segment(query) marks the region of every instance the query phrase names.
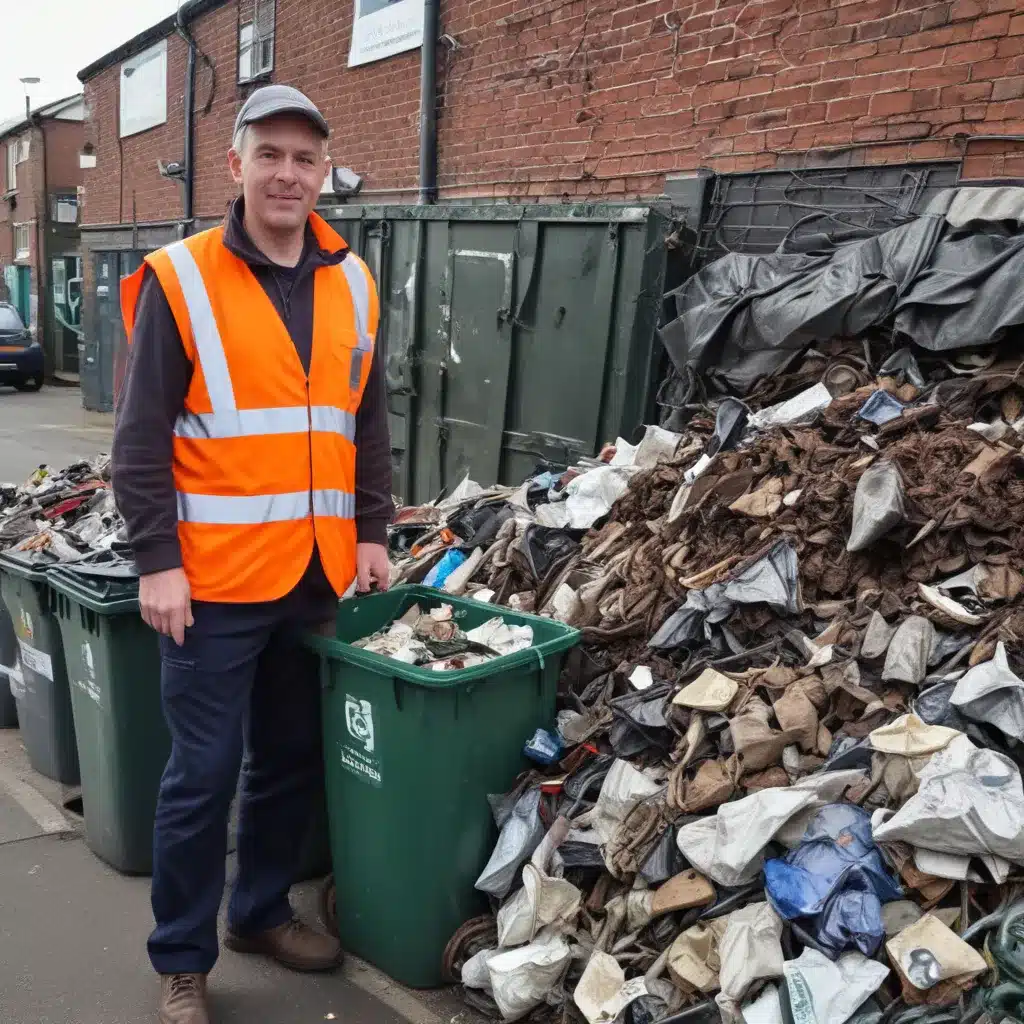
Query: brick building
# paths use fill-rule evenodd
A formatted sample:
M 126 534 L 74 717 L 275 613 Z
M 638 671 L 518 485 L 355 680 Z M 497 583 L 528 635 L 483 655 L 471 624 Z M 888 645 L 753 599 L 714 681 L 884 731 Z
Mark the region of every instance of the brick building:
M 755 170 L 853 148 L 859 161 L 894 163 L 961 156 L 964 137 L 1024 132 L 1024 14 L 1016 0 L 756 0 L 442 0 L 439 56 L 439 197 L 625 198 L 658 196 L 666 174 L 706 167 L 722 172 Z M 269 80 L 295 84 L 318 102 L 334 128 L 330 155 L 365 177 L 365 197 L 416 200 L 420 54 L 415 51 L 362 67 L 346 68 L 353 0 L 276 0 Z M 86 132 L 98 155 L 96 167 L 86 173 L 85 223 L 155 222 L 181 216 L 180 188 L 157 174 L 157 159 L 181 159 L 186 45 L 170 19 L 82 72 L 91 114 Z M 250 84 L 238 84 L 239 29 L 252 19 L 253 0 L 199 0 L 190 27 L 206 57 L 197 75 L 196 215 L 217 218 L 233 193 L 224 161 L 231 121 Z M 165 38 L 167 120 L 147 132 L 120 139 L 116 119 L 120 63 Z M 971 147 L 971 176 L 1007 176 L 1024 170 L 1024 147 L 996 141 Z
M 80 94 L 37 109 L 29 117 L 0 124 L 0 292 L 15 304 L 45 349 L 49 372 L 77 374 L 79 330 L 82 298 L 79 235 L 79 195 L 82 176 L 78 158 L 83 142 L 84 101 Z
M 1024 177 L 1024 13 L 1014 0 L 440 0 L 440 39 L 437 51 L 438 202 L 649 202 L 663 194 L 668 176 L 706 168 L 723 175 L 781 168 L 955 162 L 964 178 Z M 182 10 L 196 44 L 193 230 L 218 222 L 234 192 L 225 164 L 231 126 L 239 106 L 255 85 L 268 80 L 293 84 L 309 94 L 331 122 L 330 157 L 363 177 L 362 203 L 413 204 L 419 196 L 420 52 L 416 50 L 350 69 L 347 58 L 353 27 L 353 0 L 192 0 Z M 180 166 L 184 158 L 188 42 L 171 17 L 81 71 L 86 99 L 84 229 L 87 341 L 117 329 L 116 282 L 151 248 L 180 236 L 184 211 Z

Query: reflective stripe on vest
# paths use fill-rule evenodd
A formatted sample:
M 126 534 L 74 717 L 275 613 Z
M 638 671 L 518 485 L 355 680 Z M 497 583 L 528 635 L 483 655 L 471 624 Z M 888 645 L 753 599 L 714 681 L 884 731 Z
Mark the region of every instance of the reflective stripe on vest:
M 307 519 L 310 514 L 310 491 L 301 491 L 282 494 L 266 495 L 230 496 L 206 495 L 178 492 L 177 499 L 179 521 L 220 525 L 251 525 Z M 355 496 L 338 490 L 325 489 L 312 491 L 313 514 L 353 520 L 355 514 Z
M 184 412 L 178 418 L 174 432 L 177 437 L 192 439 L 215 438 L 234 438 L 263 435 L 276 435 L 306 432 L 310 427 L 314 431 L 340 434 L 352 442 L 355 437 L 355 415 L 334 406 L 298 406 L 205 413 Z
M 183 241 L 178 241 L 166 247 L 166 252 L 175 270 L 188 311 L 198 358 L 201 362 L 209 396 L 214 412 L 232 411 L 237 408 L 225 352 L 207 291 L 195 259 Z
M 350 387 L 354 390 L 358 388 L 361 382 L 363 360 L 366 353 L 372 351 L 372 342 L 369 331 L 369 313 L 370 307 L 369 288 L 365 274 L 355 260 L 342 260 L 341 267 L 345 273 L 353 303 L 357 330 L 357 349 L 351 353 Z

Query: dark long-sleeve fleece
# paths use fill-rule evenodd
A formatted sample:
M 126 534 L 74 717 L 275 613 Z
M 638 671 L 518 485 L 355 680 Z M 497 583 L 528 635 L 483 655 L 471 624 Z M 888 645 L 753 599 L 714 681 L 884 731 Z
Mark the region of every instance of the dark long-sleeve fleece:
M 146 574 L 179 567 L 182 563 L 177 526 L 177 499 L 172 473 L 173 427 L 184 406 L 192 372 L 171 309 L 155 274 L 147 268 L 141 290 L 122 394 L 118 405 L 112 454 L 114 490 L 140 573 Z M 303 253 L 296 268 L 281 267 L 268 259 L 252 242 L 243 225 L 243 200 L 233 202 L 225 224 L 224 245 L 247 263 L 284 321 L 307 373 L 312 353 L 314 272 L 317 267 L 340 263 L 348 250 L 333 254 L 321 249 L 308 226 Z M 359 542 L 387 543 L 387 527 L 392 515 L 390 451 L 385 383 L 383 346 L 378 342 L 355 424 L 356 457 L 356 522 Z M 332 596 L 316 550 L 301 586 L 315 598 Z

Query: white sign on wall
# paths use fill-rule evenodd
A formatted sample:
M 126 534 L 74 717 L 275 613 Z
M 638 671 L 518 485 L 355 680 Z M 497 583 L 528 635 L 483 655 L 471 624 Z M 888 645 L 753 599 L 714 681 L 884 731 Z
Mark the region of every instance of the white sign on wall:
M 127 60 L 120 67 L 120 136 L 124 137 L 143 131 L 165 122 L 167 118 L 167 40 L 163 39 L 145 51 Z
M 354 6 L 353 32 L 348 65 L 352 67 L 374 62 L 407 51 L 419 48 L 422 44 L 424 20 L 424 0 L 353 0 Z

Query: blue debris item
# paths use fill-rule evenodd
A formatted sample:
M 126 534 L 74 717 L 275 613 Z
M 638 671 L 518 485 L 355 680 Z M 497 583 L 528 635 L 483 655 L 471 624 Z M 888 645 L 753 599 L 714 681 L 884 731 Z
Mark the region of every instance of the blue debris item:
M 560 737 L 546 730 L 538 728 L 533 736 L 524 747 L 524 755 L 539 764 L 546 766 L 554 764 L 561 760 L 564 748 Z
M 424 585 L 440 589 L 444 584 L 447 578 L 466 561 L 466 556 L 461 550 L 453 549 L 446 553 L 427 575 L 424 580 Z
M 882 903 L 877 894 L 850 889 L 839 893 L 828 902 L 823 913 L 813 924 L 818 942 L 824 952 L 833 959 L 837 958 L 844 952 L 856 948 L 866 956 L 873 958 L 885 937 L 885 930 L 881 911 Z
M 883 390 L 878 390 L 869 397 L 857 413 L 859 417 L 879 426 L 883 425 L 902 416 L 905 408 L 903 404 Z
M 811 821 L 798 848 L 789 852 L 784 858 L 770 860 L 765 864 L 766 890 L 770 903 L 784 919 L 813 918 L 812 926 L 823 949 L 835 956 L 848 949 L 856 948 L 869 957 L 875 954 L 884 936 L 880 904 L 903 897 L 897 878 L 889 872 L 879 850 L 873 841 L 870 815 L 859 806 L 848 804 L 831 804 L 822 808 Z

